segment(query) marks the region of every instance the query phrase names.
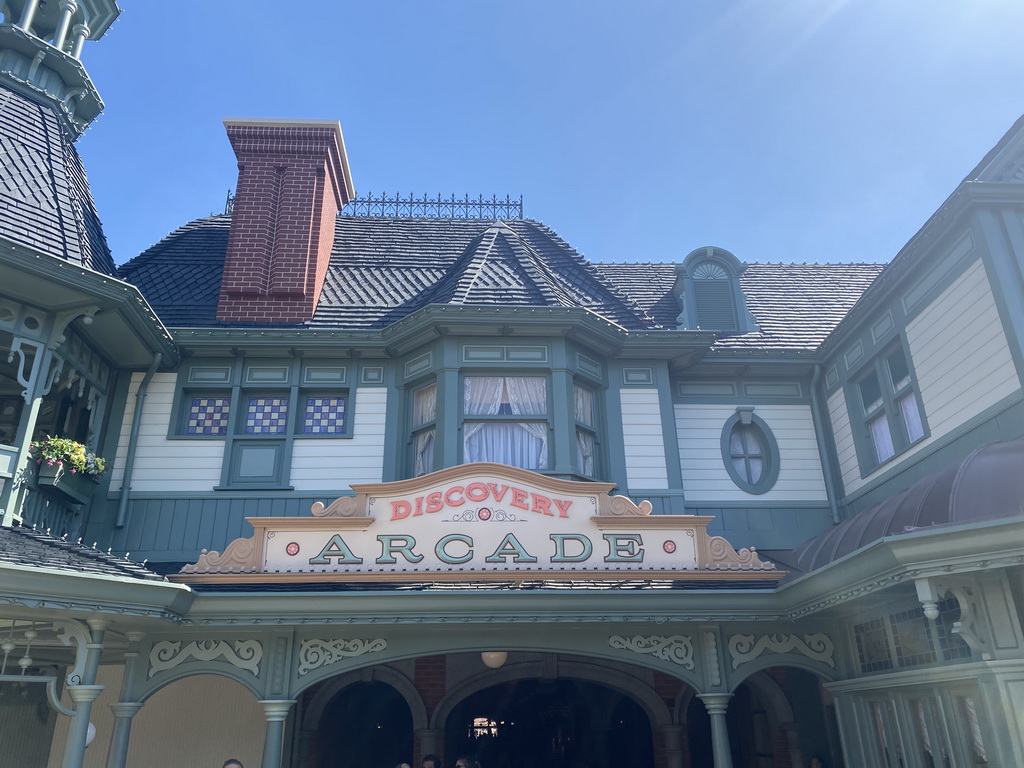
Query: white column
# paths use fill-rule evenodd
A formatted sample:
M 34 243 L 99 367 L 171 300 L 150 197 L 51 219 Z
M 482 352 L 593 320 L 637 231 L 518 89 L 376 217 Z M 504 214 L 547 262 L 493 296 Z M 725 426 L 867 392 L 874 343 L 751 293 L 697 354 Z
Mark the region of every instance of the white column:
M 28 0 L 23 10 L 22 16 L 18 24 L 19 27 L 26 31 L 31 32 L 31 26 L 39 4 L 39 0 Z
M 60 19 L 53 41 L 54 48 L 62 49 L 64 43 L 71 23 L 71 19 L 77 8 L 77 4 L 76 0 L 61 0 L 60 3 L 61 14 Z
M 94 685 L 103 648 L 103 639 L 108 622 L 101 620 L 88 620 L 91 631 L 91 642 L 86 644 L 86 658 L 82 676 L 82 684 L 68 686 L 67 691 L 75 705 L 75 712 L 68 734 L 61 768 L 82 768 L 92 705 L 105 688 L 101 685 Z
M 711 720 L 714 768 L 733 768 L 729 739 L 726 721 L 726 713 L 732 694 L 721 693 L 705 694 L 698 696 L 705 704 Z
M 291 707 L 295 704 L 295 700 L 260 700 L 267 721 L 265 742 L 261 764 L 261 768 L 280 768 L 283 748 L 284 722 Z
M 129 746 L 130 734 L 132 719 L 144 705 L 139 702 L 117 702 L 109 705 L 115 716 L 115 721 L 111 743 L 108 753 L 106 768 L 125 768 Z
M 73 57 L 77 59 L 81 59 L 81 54 L 84 43 L 90 32 L 89 27 L 85 24 L 76 24 L 73 28 L 74 35 L 72 48 L 70 52 Z

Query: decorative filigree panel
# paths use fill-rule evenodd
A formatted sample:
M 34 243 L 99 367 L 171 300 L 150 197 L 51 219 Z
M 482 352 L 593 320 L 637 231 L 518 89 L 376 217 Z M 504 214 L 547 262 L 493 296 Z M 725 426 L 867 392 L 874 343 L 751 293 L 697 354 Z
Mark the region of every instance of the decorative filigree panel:
M 682 666 L 690 670 L 694 670 L 694 650 L 690 636 L 677 635 L 667 636 L 660 635 L 644 636 L 623 636 L 613 635 L 608 638 L 609 647 L 650 655 Z
M 754 635 L 732 635 L 728 645 L 733 670 L 767 652 L 782 654 L 793 652 L 799 653 L 810 659 L 835 667 L 833 641 L 824 633 L 802 635 L 803 639 L 795 635 L 777 634 L 763 635 L 755 639 Z
M 247 671 L 255 676 L 259 676 L 259 666 L 263 656 L 263 648 L 260 642 L 255 640 L 242 640 L 233 642 L 212 640 L 192 641 L 185 645 L 180 641 L 161 641 L 154 644 L 150 653 L 150 664 L 149 677 L 173 668 L 184 662 L 191 660 L 206 661 L 213 661 L 219 658 L 234 666 Z
M 302 641 L 299 653 L 299 664 L 298 671 L 300 676 L 316 669 L 334 664 L 345 659 L 385 650 L 387 646 L 387 640 L 383 638 L 367 639 L 334 639 L 330 640 L 312 639 Z

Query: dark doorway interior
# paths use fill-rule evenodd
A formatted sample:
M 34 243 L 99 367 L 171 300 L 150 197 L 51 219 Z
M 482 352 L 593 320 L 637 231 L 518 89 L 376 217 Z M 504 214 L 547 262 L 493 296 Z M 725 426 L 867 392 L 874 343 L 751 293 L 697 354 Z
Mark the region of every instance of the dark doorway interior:
M 446 764 L 451 766 L 460 754 L 476 755 L 484 768 L 650 768 L 654 765 L 650 722 L 646 714 L 635 702 L 619 693 L 595 684 L 568 680 L 522 680 L 497 685 L 474 694 L 459 704 L 448 717 L 445 735 Z
M 377 682 L 360 682 L 347 687 L 338 693 L 325 710 L 320 722 L 318 755 L 320 768 L 393 768 L 400 763 L 412 761 L 413 739 L 412 717 L 404 699 L 390 686 Z

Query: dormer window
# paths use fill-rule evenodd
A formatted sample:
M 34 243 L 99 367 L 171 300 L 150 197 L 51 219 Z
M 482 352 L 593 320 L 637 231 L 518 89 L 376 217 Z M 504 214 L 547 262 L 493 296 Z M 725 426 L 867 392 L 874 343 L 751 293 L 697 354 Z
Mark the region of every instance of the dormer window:
M 693 251 L 678 268 L 675 291 L 681 310 L 677 320 L 680 329 L 707 330 L 735 333 L 744 333 L 758 330 L 754 318 L 747 312 L 745 298 L 738 279 L 746 267 L 735 256 L 721 248 L 707 247 Z

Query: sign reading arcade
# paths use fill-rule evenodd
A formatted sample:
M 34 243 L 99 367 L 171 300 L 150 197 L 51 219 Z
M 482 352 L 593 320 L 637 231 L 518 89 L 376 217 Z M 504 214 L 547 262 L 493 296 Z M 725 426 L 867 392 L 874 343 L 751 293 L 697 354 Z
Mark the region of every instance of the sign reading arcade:
M 341 497 L 328 506 L 314 503 L 311 517 L 247 517 L 255 530 L 254 537 L 234 540 L 223 553 L 203 551 L 196 564 L 185 566 L 174 580 L 185 582 L 355 581 L 368 579 L 431 580 L 573 578 L 621 578 L 629 574 L 686 579 L 779 579 L 785 574 L 759 559 L 754 549 L 735 551 L 724 538 L 709 536 L 705 528 L 713 518 L 690 515 L 651 515 L 651 502 L 635 503 L 623 496 L 609 496 L 613 484 L 565 481 L 498 464 L 480 463 L 448 468 L 423 477 L 398 482 L 354 485 L 355 496 Z

